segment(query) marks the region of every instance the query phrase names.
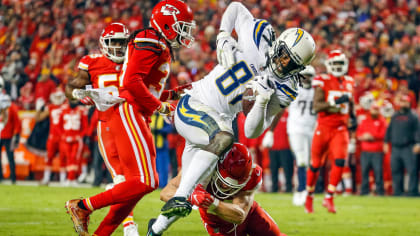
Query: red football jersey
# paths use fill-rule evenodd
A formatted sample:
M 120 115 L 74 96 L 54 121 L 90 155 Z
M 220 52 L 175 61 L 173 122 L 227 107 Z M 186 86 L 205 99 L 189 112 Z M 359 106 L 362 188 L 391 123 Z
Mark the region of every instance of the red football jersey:
M 151 116 L 155 110 L 159 107 L 160 103 L 159 98 L 162 92 L 170 71 L 171 56 L 170 47 L 165 40 L 159 33 L 152 29 L 144 29 L 138 33 L 128 44 L 128 48 L 126 57 L 120 79 L 120 96 L 126 99 L 129 103 L 133 105 L 145 116 Z
M 348 76 L 343 76 L 342 78 L 338 78 L 332 75 L 328 74 L 323 74 L 314 78 L 313 83 L 313 87 L 320 87 L 324 92 L 325 97 L 325 101 L 336 99 L 343 95 L 347 94 L 351 98 L 353 97 L 354 85 L 354 81 L 352 77 Z M 326 111 L 319 112 L 317 122 L 321 125 L 335 126 L 336 127 L 343 125 L 347 125 L 348 120 L 349 116 L 349 103 L 344 103 L 336 106 L 340 108 L 340 112 L 336 113 L 333 113 Z
M 251 177 L 247 184 L 236 194 L 238 194 L 244 191 L 255 191 L 259 188 L 262 183 L 262 168 L 258 165 L 254 165 L 252 170 Z M 230 229 L 230 228 L 235 227 L 234 224 L 226 221 L 214 214 L 207 212 L 207 209 L 204 209 L 201 208 L 199 209 L 203 222 L 212 225 L 217 225 L 221 227 L 226 227 Z M 208 186 L 206 190 L 211 194 L 213 194 L 213 193 L 210 186 Z M 229 198 L 224 201 L 231 201 L 232 199 L 233 198 Z
M 88 125 L 87 110 L 84 106 L 78 106 L 74 108 L 69 107 L 64 108 L 60 117 L 60 124 L 62 132 L 61 133 L 61 138 L 66 142 L 74 142 L 80 140 L 86 133 L 88 129 Z
M 63 110 L 64 109 L 68 107 L 68 104 L 66 103 L 59 105 L 50 104 L 48 105 L 49 117 L 50 124 L 49 129 L 49 138 L 55 137 L 59 137 L 61 134 L 60 118 Z
M 80 61 L 78 68 L 89 72 L 90 78 L 93 88 L 103 88 L 107 87 L 111 88 L 112 93 L 115 97 L 119 95 L 118 86 L 119 88 L 119 76 L 121 71 L 122 65 L 114 62 L 101 54 L 92 54 L 83 57 Z M 99 111 L 99 120 L 105 120 L 110 116 L 106 114 L 112 111 L 108 110 L 103 112 Z

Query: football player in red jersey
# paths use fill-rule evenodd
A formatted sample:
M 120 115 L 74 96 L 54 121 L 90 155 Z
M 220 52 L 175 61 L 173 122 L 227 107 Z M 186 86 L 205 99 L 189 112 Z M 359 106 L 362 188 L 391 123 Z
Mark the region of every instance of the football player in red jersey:
M 109 219 L 106 225 L 102 223 L 96 231 L 94 235 L 110 235 L 135 206 L 138 201 L 145 195 L 158 187 L 158 181 L 155 162 L 156 154 L 151 131 L 147 123 L 155 110 L 167 115 L 175 109 L 168 103 L 159 101 L 166 80 L 169 75 L 172 48 L 183 46 L 190 47 L 194 39 L 191 32 L 195 26 L 191 9 L 184 2 L 177 0 L 160 1 L 153 9 L 150 21 L 152 28 L 142 29 L 134 32 L 129 39 L 122 73 L 119 81 L 120 85 L 119 96 L 126 100 L 109 109 L 111 113 L 109 120 L 110 132 L 115 143 L 125 181 L 116 185 L 111 189 L 99 194 L 82 200 L 78 199 L 67 201 L 66 206 L 71 215 L 76 231 L 81 235 L 88 235 L 88 219 L 92 211 L 111 205 L 115 207 L 114 214 L 106 217 Z
M 80 61 L 78 66 L 79 70 L 78 75 L 74 78 L 70 79 L 66 87 L 66 93 L 69 98 L 73 98 L 72 93 L 74 89 L 80 89 L 90 84 L 95 88 L 105 88 L 116 97 L 120 94 L 118 90 L 120 74 L 127 44 L 127 40 L 129 36 L 128 28 L 123 24 L 115 22 L 108 25 L 103 31 L 99 39 L 101 54 L 91 54 L 83 57 Z M 114 140 L 110 135 L 109 121 L 111 111 L 98 111 L 98 123 L 97 127 L 98 133 L 98 146 L 102 157 L 107 168 L 111 174 L 114 184 L 117 184 L 124 180 L 124 177 L 118 155 Z M 133 220 L 132 211 L 123 222 L 125 236 L 138 236 L 137 228 Z M 84 97 L 80 101 L 87 105 L 94 105 L 93 101 L 88 97 Z M 103 222 L 106 226 L 110 220 L 107 216 Z M 108 215 L 112 217 L 114 210 L 112 206 Z
M 225 156 L 223 160 L 219 162 L 215 171 L 209 180 L 205 181 L 206 183 L 198 185 L 190 196 L 189 201 L 194 205 L 198 206 L 202 221 L 209 235 L 217 236 L 252 235 L 277 236 L 282 235 L 277 225 L 268 213 L 260 207 L 254 199 L 255 191 L 262 185 L 262 168 L 258 165 L 252 163 L 252 158 L 248 150 L 245 145 L 238 143 L 234 143 L 231 149 Z M 163 189 L 160 195 L 162 201 L 168 201 L 174 194 L 179 185 L 181 175 L 178 175 Z M 151 226 L 147 235 L 157 235 L 152 232 Z M 149 224 L 150 227 L 155 220 L 152 219 Z
M 83 143 L 83 139 L 85 135 L 86 131 L 88 127 L 87 114 L 87 109 L 84 107 L 78 105 L 78 101 L 70 101 L 69 106 L 66 106 L 62 111 L 59 119 L 60 133 L 60 149 L 60 158 L 61 162 L 66 164 L 67 175 L 67 179 L 66 186 L 77 186 L 77 182 L 76 179 L 78 171 L 79 162 L 82 157 Z
M 40 184 L 43 185 L 48 185 L 50 180 L 51 174 L 52 163 L 53 159 L 57 153 L 60 153 L 60 144 L 61 130 L 59 124 L 60 118 L 63 108 L 67 106 L 65 103 L 66 98 L 64 93 L 61 88 L 57 88 L 51 93 L 50 98 L 51 103 L 45 106 L 43 110 L 37 111 L 35 118 L 37 122 L 45 119 L 49 117 L 49 132 L 47 141 L 46 145 L 47 153 L 47 158 L 44 169 L 44 176 Z M 66 176 L 65 163 L 61 163 L 60 176 L 60 183 L 64 184 Z
M 315 90 L 314 96 L 313 109 L 318 113 L 317 124 L 312 142 L 310 167 L 307 172 L 307 189 L 308 193 L 305 204 L 305 211 L 308 213 L 313 213 L 313 201 L 315 186 L 318 175 L 318 170 L 323 164 L 323 158 L 327 152 L 329 157 L 333 161 L 326 195 L 323 202 L 323 206 L 327 208 L 330 213 L 336 213 L 333 200 L 333 195 L 337 185 L 341 180 L 343 168 L 348 154 L 349 136 L 348 125 L 349 127 L 349 117 L 352 116 L 351 122 L 355 120 L 353 101 L 353 93 L 354 83 L 352 78 L 346 75 L 348 68 L 348 60 L 345 54 L 338 50 L 332 50 L 329 54 L 325 62 L 328 74 L 321 75 L 314 78 L 313 83 Z

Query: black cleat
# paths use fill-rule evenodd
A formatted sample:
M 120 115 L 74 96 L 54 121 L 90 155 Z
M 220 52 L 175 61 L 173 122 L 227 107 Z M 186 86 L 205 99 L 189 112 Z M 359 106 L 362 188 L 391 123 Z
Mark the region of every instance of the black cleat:
M 161 234 L 157 234 L 153 232 L 152 227 L 154 223 L 156 220 L 157 219 L 153 218 L 149 220 L 148 225 L 148 229 L 147 236 L 161 236 Z
M 190 202 L 184 197 L 173 197 L 163 206 L 161 210 L 162 214 L 163 215 L 169 218 L 169 217 L 176 216 L 184 217 L 190 214 L 192 209 L 192 206 Z

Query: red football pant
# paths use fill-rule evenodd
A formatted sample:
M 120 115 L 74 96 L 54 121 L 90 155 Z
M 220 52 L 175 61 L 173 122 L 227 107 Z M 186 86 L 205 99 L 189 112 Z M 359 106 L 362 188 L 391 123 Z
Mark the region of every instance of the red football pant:
M 116 143 L 114 138 L 111 133 L 111 128 L 108 121 L 98 121 L 97 129 L 98 139 L 98 144 L 99 150 L 103 158 L 105 164 L 108 170 L 113 178 L 117 175 L 123 175 L 123 173 L 120 162 L 117 149 Z
M 327 153 L 329 158 L 332 162 L 332 168 L 330 173 L 328 191 L 333 192 L 338 183 L 341 181 L 344 162 L 348 155 L 349 135 L 347 128 L 345 126 L 335 127 L 331 127 L 323 125 L 318 125 L 314 133 L 311 150 L 311 166 L 308 170 L 307 175 L 307 186 L 309 192 L 313 192 L 318 177 L 317 170 L 322 166 L 324 159 L 323 159 Z M 342 165 L 337 165 L 337 163 L 342 163 Z
M 265 210 L 260 207 L 255 200 L 244 222 L 235 228 L 235 224 L 224 221 L 217 217 L 208 213 L 204 210 L 200 208 L 200 214 L 205 227 L 209 235 L 214 236 L 234 236 L 239 235 L 262 236 L 280 236 L 280 230 L 277 225 L 269 214 Z
M 84 200 L 85 206 L 92 210 L 97 209 L 111 205 L 121 204 L 111 209 L 118 212 L 122 216 L 116 220 L 112 220 L 111 225 L 106 224 L 111 220 L 104 223 L 108 228 L 107 233 L 111 233 L 109 229 L 115 229 L 128 214 L 139 200 L 146 194 L 152 191 L 158 187 L 158 175 L 156 169 L 156 154 L 152 134 L 142 115 L 134 111 L 131 105 L 126 102 L 115 107 L 109 122 L 111 134 L 115 142 L 123 173 L 126 179 L 126 181 L 114 186 L 114 188 Z M 99 232 L 104 229 L 98 228 Z M 111 215 L 115 213 L 110 212 Z
M 46 168 L 51 168 L 53 159 L 60 150 L 60 137 L 52 137 L 52 135 L 50 135 L 48 139 L 46 144 L 47 156 Z
M 75 180 L 78 169 L 79 164 L 82 153 L 83 146 L 83 142 L 81 139 L 77 141 L 68 143 L 63 141 L 62 141 L 61 145 L 62 157 L 61 161 L 66 162 L 67 178 L 69 180 Z

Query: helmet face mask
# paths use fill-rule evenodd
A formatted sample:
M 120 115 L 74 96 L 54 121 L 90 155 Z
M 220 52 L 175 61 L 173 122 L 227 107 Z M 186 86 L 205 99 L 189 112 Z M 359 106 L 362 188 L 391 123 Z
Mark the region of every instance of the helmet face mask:
M 176 48 L 180 47 L 181 45 L 187 47 L 187 48 L 191 47 L 194 41 L 193 32 L 196 26 L 193 20 L 193 15 L 192 11 L 187 4 L 179 0 L 168 0 L 159 2 L 152 10 L 152 15 L 150 21 L 152 27 L 156 30 L 160 32 L 166 40 L 170 43 L 171 47 Z
M 210 185 L 214 196 L 220 199 L 225 199 L 234 196 L 238 192 L 244 187 L 245 187 L 251 177 L 252 169 L 252 159 L 250 154 L 247 148 L 242 144 L 234 143 L 231 149 L 225 156 L 223 160 L 216 165 L 216 170 L 211 179 Z
M 304 30 L 300 28 L 289 28 L 282 33 L 274 42 L 270 48 L 268 54 L 268 68 L 279 80 L 283 80 L 287 79 L 290 75 L 294 75 L 299 72 L 303 70 L 313 59 L 315 55 L 315 43 L 311 35 Z
M 127 40 L 129 36 L 128 30 L 123 24 L 119 23 L 112 23 L 104 29 L 100 38 L 100 48 L 102 53 L 109 59 L 116 63 L 123 63 L 127 44 Z
M 331 74 L 336 77 L 340 77 L 345 75 L 346 73 L 347 75 L 348 67 L 348 60 L 345 54 L 343 53 L 339 50 L 334 50 L 329 53 L 328 58 L 325 62 L 325 65 L 327 69 L 327 72 Z

